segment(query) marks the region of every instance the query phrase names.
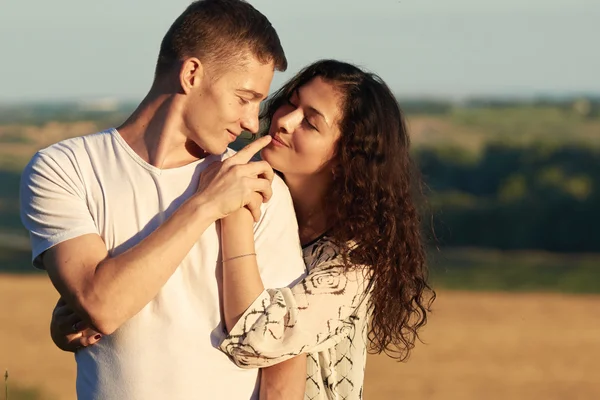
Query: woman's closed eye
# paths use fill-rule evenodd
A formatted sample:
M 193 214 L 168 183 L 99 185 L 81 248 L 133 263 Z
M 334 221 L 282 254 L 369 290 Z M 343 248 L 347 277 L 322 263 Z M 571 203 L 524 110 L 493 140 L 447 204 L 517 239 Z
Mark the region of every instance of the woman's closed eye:
M 310 123 L 308 119 L 305 117 L 303 120 L 303 122 L 307 124 L 308 128 L 314 130 L 318 131 L 318 130 L 314 125 Z
M 302 122 L 310 129 L 313 130 L 318 131 L 318 130 L 314 124 L 310 123 L 310 122 L 307 117 L 304 117 Z M 297 109 L 298 108 L 300 108 L 295 104 L 294 103 L 291 98 L 288 98 L 286 99 L 288 104 L 289 105 Z

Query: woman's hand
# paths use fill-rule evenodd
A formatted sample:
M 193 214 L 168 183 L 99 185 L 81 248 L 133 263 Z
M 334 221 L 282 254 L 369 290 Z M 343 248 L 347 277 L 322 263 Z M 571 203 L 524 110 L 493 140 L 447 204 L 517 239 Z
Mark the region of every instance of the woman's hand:
M 50 327 L 51 338 L 57 347 L 64 351 L 75 352 L 79 349 L 95 344 L 102 338 L 101 334 L 89 327 L 87 323 L 83 322 L 79 316 L 60 298 L 57 303 L 53 311 Z
M 244 207 L 230 214 L 221 220 L 224 228 L 227 229 L 234 229 L 228 233 L 239 234 L 249 231 L 248 226 L 253 227 L 254 222 L 258 222 L 260 218 L 260 203 L 262 203 L 262 197 L 258 194 L 252 198 L 255 205 L 252 209 L 249 207 Z

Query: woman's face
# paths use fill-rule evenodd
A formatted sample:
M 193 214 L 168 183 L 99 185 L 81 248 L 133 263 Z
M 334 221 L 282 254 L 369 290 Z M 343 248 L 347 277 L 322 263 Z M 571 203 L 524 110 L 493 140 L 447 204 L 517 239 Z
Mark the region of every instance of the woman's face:
M 342 97 L 332 85 L 323 81 L 320 77 L 316 77 L 298 89 L 291 97 L 288 103 L 281 106 L 274 114 L 270 128 L 269 133 L 273 138 L 272 142 L 262 151 L 261 156 L 275 169 L 286 175 L 311 175 L 323 172 L 329 173 L 336 143 L 340 135 L 338 124 L 342 113 L 340 108 Z

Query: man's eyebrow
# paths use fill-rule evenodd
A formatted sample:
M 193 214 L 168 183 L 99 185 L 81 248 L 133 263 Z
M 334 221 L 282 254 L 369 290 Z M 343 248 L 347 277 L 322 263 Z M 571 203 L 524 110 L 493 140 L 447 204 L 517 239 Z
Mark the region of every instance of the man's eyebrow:
M 266 96 L 253 90 L 249 89 L 245 89 L 241 88 L 242 89 L 237 89 L 238 92 L 242 92 L 250 95 L 253 96 L 253 99 L 262 99 L 266 98 Z

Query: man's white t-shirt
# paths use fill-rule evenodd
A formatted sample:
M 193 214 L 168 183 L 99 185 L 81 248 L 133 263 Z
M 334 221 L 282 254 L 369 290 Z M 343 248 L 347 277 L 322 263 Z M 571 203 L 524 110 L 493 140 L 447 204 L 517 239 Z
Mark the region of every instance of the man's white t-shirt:
M 221 321 L 216 267 L 220 256 L 220 245 L 217 226 L 213 224 L 202 235 L 178 268 L 155 298 L 113 334 L 102 338 L 97 344 L 77 352 L 77 394 L 79 399 L 161 399 L 248 399 L 257 397 L 258 369 L 239 369 L 217 347 L 225 337 Z M 154 230 L 188 198 L 196 192 L 201 171 L 212 162 L 231 156 L 234 152 L 230 149 L 223 155 L 209 157 L 179 168 L 161 170 L 142 160 L 128 145 L 114 128 L 96 134 L 65 140 L 38 152 L 23 172 L 21 188 L 21 211 L 23 223 L 30 233 L 34 264 L 43 269 L 38 257 L 46 250 L 64 241 L 86 234 L 98 234 L 104 241 L 111 256 L 116 256 L 138 243 Z M 305 272 L 292 201 L 288 189 L 280 178 L 276 177 L 273 183 L 273 198 L 264 206 L 261 220 L 255 226 L 256 249 L 261 276 L 266 287 L 285 287 L 301 277 Z

